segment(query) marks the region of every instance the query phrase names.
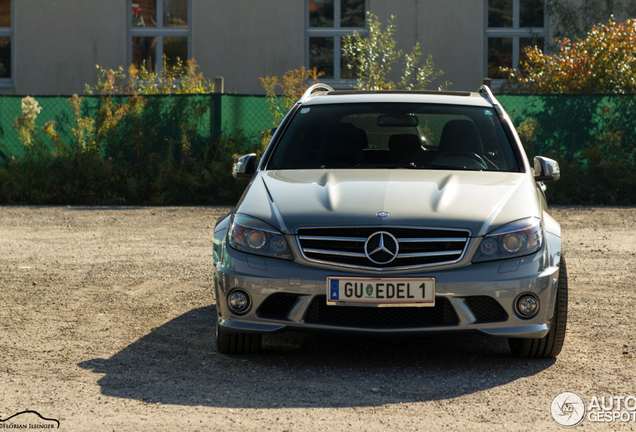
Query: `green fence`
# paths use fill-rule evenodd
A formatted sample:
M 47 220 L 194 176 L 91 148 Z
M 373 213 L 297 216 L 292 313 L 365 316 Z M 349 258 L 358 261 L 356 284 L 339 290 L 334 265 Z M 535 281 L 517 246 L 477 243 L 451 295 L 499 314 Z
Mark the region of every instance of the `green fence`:
M 558 158 L 569 160 L 577 158 L 587 159 L 586 151 L 599 144 L 617 145 L 633 157 L 633 144 L 636 140 L 636 96 L 631 95 L 500 95 L 496 97 L 506 110 L 516 126 L 530 119 L 540 126 L 534 144 L 536 155 L 550 153 Z M 611 142 L 612 138 L 621 140 Z
M 195 128 L 192 150 L 195 152 L 215 141 L 220 135 L 246 137 L 248 142 L 261 139 L 261 132 L 274 126 L 265 96 L 252 95 L 209 94 L 207 95 L 159 95 L 143 96 L 148 101 L 141 117 L 143 124 L 142 131 L 150 141 L 149 148 L 157 152 L 162 147 L 181 140 L 183 123 L 192 122 Z M 21 114 L 21 103 L 24 96 L 0 96 L 0 160 L 14 157 L 19 158 L 24 152 L 16 131 L 13 127 L 14 120 Z M 71 96 L 33 96 L 42 109 L 36 120 L 36 126 L 41 127 L 51 120 L 56 122 L 55 128 L 65 142 L 72 142 L 71 129 L 75 124 L 72 108 L 68 100 Z M 82 105 L 82 115 L 96 119 L 101 101 L 101 96 L 83 96 Z M 113 103 L 125 103 L 125 97 L 112 97 Z
M 498 95 L 498 99 L 517 126 L 527 119 L 531 119 L 541 125 L 535 141 L 535 154 L 556 153 L 565 158 L 579 158 L 586 147 L 602 138 L 608 130 L 620 130 L 625 141 L 629 143 L 636 142 L 636 97 L 629 95 L 602 96 L 598 95 Z M 184 122 L 192 121 L 196 123 L 193 146 L 195 152 L 223 135 L 235 136 L 242 135 L 250 141 L 261 139 L 261 132 L 273 126 L 266 97 L 258 95 L 210 94 L 206 95 L 162 95 L 144 96 L 148 100 L 143 117 L 144 131 L 152 141 L 150 148 L 155 151 L 171 142 L 179 142 Z M 20 115 L 22 96 L 0 96 L 0 158 L 20 157 L 24 151 L 13 126 L 14 119 Z M 40 127 L 50 120 L 56 121 L 56 129 L 65 142 L 71 142 L 71 128 L 75 122 L 68 96 L 34 96 L 42 109 L 35 123 Z M 98 96 L 84 96 L 82 104 L 83 115 L 95 118 L 102 99 Z M 123 97 L 113 98 L 114 102 L 126 102 Z
M 535 143 L 535 154 L 556 153 L 565 158 L 581 157 L 583 149 L 602 138 L 608 130 L 620 130 L 626 143 L 636 142 L 636 97 L 629 95 L 498 95 L 498 99 L 517 126 L 529 118 L 538 123 L 540 127 Z M 214 141 L 221 135 L 242 135 L 250 141 L 261 139 L 261 132 L 272 127 L 272 117 L 268 109 L 267 99 L 260 95 L 209 94 L 205 95 L 164 95 L 144 96 L 148 100 L 143 119 L 146 129 L 144 133 L 153 135 L 151 148 L 155 150 L 171 141 L 179 142 L 184 122 L 195 121 L 196 127 L 193 152 Z M 21 157 L 23 149 L 13 125 L 14 119 L 20 115 L 22 96 L 0 96 L 0 158 Z M 71 142 L 71 128 L 74 123 L 73 113 L 67 96 L 33 96 L 42 108 L 36 122 L 39 127 L 52 120 L 56 122 L 56 129 L 64 141 Z M 95 118 L 102 99 L 98 96 L 84 96 L 82 104 L 83 115 Z M 124 98 L 112 98 L 116 102 L 125 102 Z
M 145 104 L 139 115 L 128 117 L 99 140 L 101 154 L 94 160 L 75 160 L 53 157 L 36 164 L 33 158 L 21 158 L 25 152 L 12 123 L 21 113 L 22 96 L 0 96 L 0 166 L 0 203 L 154 203 L 158 204 L 233 203 L 240 195 L 245 184 L 233 180 L 229 174 L 234 154 L 258 149 L 264 131 L 274 126 L 265 96 L 250 95 L 211 94 L 207 95 L 168 95 L 144 96 Z M 565 204 L 636 204 L 636 95 L 498 95 L 497 97 L 516 125 L 536 133 L 520 133 L 529 156 L 542 155 L 558 160 L 562 171 L 561 180 L 549 186 L 548 197 L 551 202 Z M 77 122 L 67 96 L 34 96 L 42 108 L 35 123 L 40 127 L 55 120 L 55 128 L 61 139 L 72 150 L 74 141 L 72 131 Z M 82 115 L 96 120 L 105 101 L 98 97 L 83 97 L 81 108 Z M 40 133 L 42 147 L 53 146 L 49 138 Z M 121 108 L 128 99 L 120 96 L 112 101 Z
M 593 204 L 632 205 L 636 204 L 636 118 L 636 95 L 499 95 L 498 99 L 509 114 L 516 126 L 532 123 L 539 128 L 532 142 L 525 140 L 524 144 L 530 156 L 543 155 L 557 160 L 561 168 L 561 180 L 548 186 L 547 196 L 550 202 L 561 204 Z

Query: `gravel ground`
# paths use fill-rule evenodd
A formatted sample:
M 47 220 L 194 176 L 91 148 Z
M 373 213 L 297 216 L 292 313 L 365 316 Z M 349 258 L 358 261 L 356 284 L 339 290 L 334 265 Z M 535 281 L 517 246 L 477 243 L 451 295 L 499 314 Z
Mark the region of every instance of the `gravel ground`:
M 570 281 L 570 313 L 565 348 L 557 360 L 521 360 L 510 356 L 505 340 L 474 336 L 398 340 L 331 337 L 309 334 L 283 334 L 264 338 L 264 353 L 252 356 L 223 356 L 214 351 L 213 319 L 215 311 L 210 267 L 212 262 L 211 239 L 215 219 L 230 210 L 226 207 L 160 208 L 85 207 L 0 207 L 0 421 L 27 409 L 60 421 L 60 431 L 155 431 L 172 430 L 195 431 L 390 431 L 451 430 L 463 431 L 560 430 L 549 414 L 551 400 L 562 391 L 577 391 L 588 404 L 592 397 L 636 396 L 636 337 L 634 333 L 636 296 L 636 208 L 580 207 L 555 207 L 550 213 L 562 224 Z M 593 423 L 586 419 L 576 430 L 635 430 L 636 422 Z M 0 429 L 12 424 L 55 425 L 29 412 L 0 423 Z

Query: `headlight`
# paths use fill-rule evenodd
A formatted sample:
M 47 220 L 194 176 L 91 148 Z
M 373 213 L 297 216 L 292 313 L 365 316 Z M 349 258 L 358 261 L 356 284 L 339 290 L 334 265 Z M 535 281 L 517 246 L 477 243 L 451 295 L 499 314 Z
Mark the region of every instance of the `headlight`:
M 228 240 L 231 247 L 237 250 L 253 254 L 283 259 L 292 260 L 292 255 L 285 239 L 282 233 L 266 223 L 254 218 L 240 214 L 236 214 L 233 219 L 228 235 Z
M 504 226 L 492 232 L 484 237 L 472 262 L 479 262 L 499 260 L 504 259 L 518 257 L 531 254 L 536 252 L 541 248 L 543 239 L 543 232 L 540 219 L 532 217 L 517 221 Z

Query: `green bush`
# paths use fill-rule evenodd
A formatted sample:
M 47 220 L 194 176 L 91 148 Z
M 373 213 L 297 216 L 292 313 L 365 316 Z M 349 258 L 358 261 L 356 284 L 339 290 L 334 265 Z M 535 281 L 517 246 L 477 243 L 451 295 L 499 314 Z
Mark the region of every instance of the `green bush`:
M 201 76 L 196 74 L 196 63 L 191 61 L 184 65 L 179 62 L 172 68 L 164 67 L 164 74 L 159 76 L 132 69 L 128 76 L 119 71 L 101 70 L 97 86 L 88 92 L 97 91 L 102 95 L 97 104 L 76 95 L 69 99 L 73 114 L 66 141 L 57 132 L 55 122 L 49 122 L 43 127 L 37 127 L 35 121 L 41 110 L 37 101 L 30 97 L 23 98 L 22 113 L 13 123 L 25 153 L 20 158 L 12 157 L 0 170 L 0 204 L 152 204 L 156 205 L 201 204 L 233 204 L 240 196 L 247 182 L 231 177 L 233 154 L 258 150 L 259 144 L 241 136 L 221 137 L 213 143 L 206 142 L 207 137 L 200 134 L 201 126 L 210 122 L 210 97 L 197 97 L 196 93 L 204 93 L 212 89 Z M 153 97 L 162 90 L 181 95 L 168 98 Z M 178 124 L 178 137 L 172 132 Z M 185 97 L 184 92 L 195 93 Z
M 633 49 L 636 41 L 636 20 L 628 19 L 623 24 L 611 19 L 608 23 L 595 25 L 587 34 L 586 38 L 575 41 L 566 40 L 561 41 L 558 51 L 553 54 L 545 54 L 536 46 L 527 48 L 524 53 L 525 58 L 520 63 L 520 69 L 502 68 L 501 72 L 507 77 L 507 82 L 503 85 L 502 90 L 547 94 L 563 93 L 570 94 L 636 94 L 636 56 Z
M 548 185 L 547 198 L 552 204 L 615 205 L 636 205 L 636 149 L 634 145 L 636 126 L 636 120 L 628 114 L 635 109 L 636 99 L 624 96 L 611 98 L 572 96 L 539 96 L 535 101 L 543 101 L 544 105 L 541 111 L 535 111 L 536 117 L 528 118 L 517 126 L 517 132 L 529 157 L 540 155 L 549 157 L 558 161 L 561 169 L 561 178 L 558 182 Z
M 601 110 L 600 123 L 597 131 L 592 132 L 592 139 L 583 146 L 580 157 L 565 162 L 564 171 L 565 185 L 569 193 L 557 195 L 556 199 L 563 203 L 622 205 L 631 205 L 636 204 L 636 150 L 633 142 L 628 137 L 626 126 L 614 109 L 609 106 L 603 106 Z
M 103 96 L 112 95 L 190 94 L 199 94 L 210 93 L 214 91 L 214 85 L 204 77 L 202 73 L 197 73 L 198 65 L 195 59 L 188 60 L 184 64 L 178 56 L 173 64 L 169 64 L 166 56 L 164 54 L 162 71 L 158 73 L 149 72 L 144 63 L 138 68 L 133 64 L 128 69 L 126 74 L 122 66 L 116 70 L 103 68 L 97 65 L 98 79 L 96 86 L 85 85 L 85 92 L 91 95 L 97 93 Z
M 233 154 L 256 150 L 259 142 L 248 142 L 244 137 L 223 137 L 186 158 L 175 158 L 174 146 L 180 143 L 165 146 L 163 150 L 142 155 L 132 160 L 115 155 L 103 157 L 98 151 L 91 150 L 87 151 L 75 147 L 75 151 L 51 152 L 39 158 L 27 153 L 21 160 L 13 159 L 4 166 L 0 166 L 0 204 L 61 204 L 110 205 L 186 205 L 234 204 L 238 199 L 246 186 L 246 180 L 235 180 L 231 175 Z M 120 146 L 124 153 L 134 151 L 134 142 Z

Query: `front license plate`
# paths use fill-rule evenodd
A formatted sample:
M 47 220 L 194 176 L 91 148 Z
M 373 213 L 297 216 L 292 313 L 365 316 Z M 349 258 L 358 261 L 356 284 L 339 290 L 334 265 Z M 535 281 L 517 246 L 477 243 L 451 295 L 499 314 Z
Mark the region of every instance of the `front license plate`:
M 435 280 L 431 278 L 362 278 L 340 277 L 327 277 L 327 305 L 360 304 L 390 307 L 409 306 L 431 307 L 435 305 Z

